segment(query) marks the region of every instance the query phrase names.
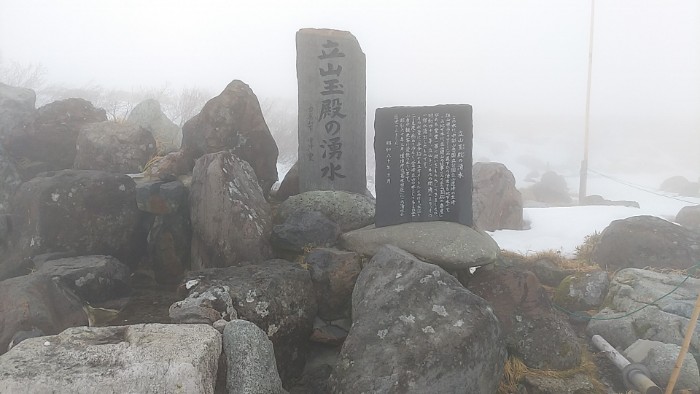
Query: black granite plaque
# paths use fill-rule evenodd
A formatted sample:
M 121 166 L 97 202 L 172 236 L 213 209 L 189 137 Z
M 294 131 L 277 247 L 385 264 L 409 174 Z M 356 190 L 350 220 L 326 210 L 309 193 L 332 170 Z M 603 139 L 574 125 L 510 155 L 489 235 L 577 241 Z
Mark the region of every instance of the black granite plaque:
M 458 105 L 441 105 L 429 107 L 402 107 L 380 108 L 376 110 L 375 124 L 376 192 L 376 208 L 375 225 L 379 227 L 409 222 L 432 221 L 450 221 L 472 226 L 472 106 L 464 104 Z

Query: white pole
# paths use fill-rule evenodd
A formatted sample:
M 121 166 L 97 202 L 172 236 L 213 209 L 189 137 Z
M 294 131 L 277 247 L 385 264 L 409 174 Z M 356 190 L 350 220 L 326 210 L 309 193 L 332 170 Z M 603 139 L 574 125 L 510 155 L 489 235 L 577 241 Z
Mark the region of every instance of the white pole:
M 582 205 L 587 193 L 587 178 L 588 166 L 589 144 L 590 103 L 591 90 L 592 68 L 594 31 L 594 8 L 595 0 L 591 0 L 591 12 L 590 21 L 589 44 L 588 69 L 586 101 L 585 117 L 584 152 L 584 157 L 581 165 L 579 195 L 579 205 Z

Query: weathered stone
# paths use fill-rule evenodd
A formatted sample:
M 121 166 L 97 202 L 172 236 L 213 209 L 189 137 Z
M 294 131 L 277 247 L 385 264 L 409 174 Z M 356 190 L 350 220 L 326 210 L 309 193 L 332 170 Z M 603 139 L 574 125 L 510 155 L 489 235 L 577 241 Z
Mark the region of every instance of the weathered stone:
M 571 376 L 559 377 L 543 375 L 539 377 L 537 374 L 527 375 L 525 377 L 523 386 L 527 390 L 526 393 L 541 394 L 600 394 L 600 392 L 593 383 L 590 376 L 582 373 L 578 373 Z
M 570 205 L 572 201 L 565 178 L 562 176 L 552 171 L 548 171 L 543 174 L 539 182 L 532 186 L 532 191 L 535 201 L 537 201 L 553 205 Z
M 427 107 L 403 107 L 377 108 L 375 116 L 375 140 L 377 212 L 375 223 L 379 227 L 409 222 L 444 221 L 456 222 L 466 226 L 473 226 L 472 197 L 472 106 L 465 104 L 452 104 Z
M 364 227 L 374 222 L 375 206 L 374 201 L 367 197 L 361 194 L 352 193 L 341 191 L 311 191 L 290 197 L 278 206 L 275 218 L 275 222 L 280 223 L 284 222 L 288 217 L 297 212 L 304 212 L 317 211 L 322 213 L 331 220 L 338 224 L 343 232 L 354 230 Z
M 340 320 L 342 321 L 348 321 L 347 328 L 330 321 L 325 321 L 317 317 L 314 322 L 313 331 L 310 340 L 314 342 L 334 346 L 342 345 L 348 334 L 352 323 L 350 319 Z
M 237 312 L 233 305 L 233 301 L 228 292 L 229 288 L 226 286 L 214 286 L 208 288 L 201 293 L 197 292 L 193 292 L 186 298 L 173 304 L 169 309 L 169 315 L 172 321 L 176 323 L 186 323 L 190 324 L 197 323 L 212 324 L 220 319 L 228 320 L 237 319 Z
M 666 192 L 675 193 L 683 196 L 694 197 L 700 195 L 700 183 L 696 182 L 692 182 L 682 176 L 675 176 L 664 180 L 659 189 Z
M 297 212 L 287 217 L 283 224 L 274 226 L 272 231 L 270 243 L 278 249 L 294 252 L 301 252 L 308 247 L 329 247 L 335 245 L 341 233 L 339 225 L 329 219 L 321 213 L 316 211 L 309 212 Z
M 143 211 L 157 215 L 162 215 L 171 214 L 178 211 L 180 207 L 187 205 L 189 192 L 182 182 L 178 181 L 169 182 L 155 181 L 145 181 L 136 184 L 136 200 L 138 208 Z
M 69 327 L 88 325 L 88 319 L 81 300 L 58 280 L 54 280 L 50 277 L 45 275 L 27 275 L 19 277 L 0 281 L 0 355 L 8 351 L 8 346 L 17 332 L 37 329 L 48 335 L 56 334 Z M 7 371 L 0 366 L 0 382 L 3 378 L 2 372 Z M 0 392 L 14 392 L 2 390 L 2 383 L 0 383 Z
M 185 276 L 185 282 L 192 285 L 189 289 L 190 293 L 203 293 L 213 286 L 227 287 L 239 318 L 253 322 L 266 333 L 274 345 L 278 370 L 285 386 L 301 373 L 304 365 L 309 338 L 317 308 L 309 272 L 298 265 L 284 260 L 270 260 L 259 264 L 238 267 L 216 268 L 190 272 Z
M 457 223 L 447 222 L 423 222 L 419 223 L 406 223 L 399 225 L 377 228 L 369 227 L 349 232 L 341 235 L 341 246 L 345 249 L 350 250 L 363 255 L 372 256 L 379 250 L 382 245 L 389 244 L 394 245 L 411 253 L 424 260 L 440 266 L 448 270 L 460 270 L 472 267 L 490 264 L 495 262 L 499 252 L 499 248 L 495 241 L 487 234 Z
M 563 268 L 545 256 L 534 262 L 528 269 L 532 271 L 538 278 L 541 283 L 547 286 L 554 287 L 558 287 L 562 280 L 568 276 L 576 273 L 576 271 L 572 269 L 567 269 Z
M 148 99 L 143 101 L 134 107 L 129 114 L 127 121 L 143 128 L 150 132 L 156 143 L 158 155 L 162 155 L 179 150 L 182 142 L 182 130 L 169 119 L 161 110 L 160 103 L 154 99 Z
M 586 195 L 579 205 L 614 206 L 622 206 L 640 208 L 639 203 L 635 201 L 621 200 L 608 200 L 599 195 Z
M 88 101 L 77 98 L 71 98 L 63 100 L 56 101 L 37 109 L 37 117 L 33 125 L 27 128 L 25 133 L 7 139 L 6 147 L 14 157 L 25 162 L 45 163 L 45 171 L 52 171 L 72 168 L 76 155 L 76 144 L 81 127 L 88 124 L 107 121 L 105 110 L 100 108 L 96 108 Z M 24 179 L 31 179 L 31 169 L 26 169 Z
M 130 292 L 129 285 L 131 270 L 114 257 L 101 255 L 92 255 L 58 259 L 45 262 L 35 273 L 35 275 L 46 275 L 53 278 L 60 278 L 61 282 L 83 300 L 93 305 L 108 300 L 128 296 Z
M 592 261 L 611 270 L 630 267 L 639 268 L 650 267 L 683 269 L 688 268 L 700 259 L 700 239 L 689 230 L 660 218 L 651 216 L 637 216 L 614 221 L 601 233 L 600 240 L 593 251 Z
M 20 135 L 24 133 L 34 120 L 36 115 L 35 104 L 36 100 L 36 96 L 35 92 L 29 89 L 10 86 L 0 82 L 0 144 L 4 144 L 6 139 L 11 136 Z
M 675 222 L 688 229 L 696 231 L 700 230 L 700 205 L 693 206 L 687 206 L 682 208 L 678 213 L 675 218 Z
M 198 159 L 193 172 L 190 196 L 190 214 L 193 234 L 192 241 L 192 269 L 200 269 L 214 267 L 224 267 L 264 261 L 272 256 L 272 250 L 269 241 L 272 225 L 270 207 L 264 197 L 253 170 L 248 163 L 240 159 L 230 152 L 221 152 L 205 155 Z
M 661 387 L 667 387 L 681 348 L 679 345 L 662 343 L 657 341 L 641 340 L 636 341 L 626 349 L 624 350 L 623 355 L 632 363 L 640 363 L 644 365 L 649 369 L 650 377 L 655 383 Z M 687 390 L 692 392 L 696 392 L 700 391 L 700 376 L 697 363 L 694 357 L 690 354 L 686 354 L 681 367 L 680 372 L 675 382 L 674 391 L 679 390 Z
M 554 302 L 558 305 L 570 311 L 584 311 L 596 308 L 602 304 L 607 293 L 610 281 L 606 271 L 597 271 L 595 272 L 583 272 L 572 275 L 562 280 L 556 290 L 554 297 Z
M 352 292 L 359 274 L 362 269 L 360 258 L 356 253 L 343 251 L 335 249 L 318 248 L 311 251 L 304 260 L 308 267 L 314 287 L 318 308 L 318 316 L 325 320 L 332 320 L 350 317 L 350 312 Z
M 282 383 L 277 370 L 273 345 L 265 333 L 253 323 L 243 320 L 233 320 L 224 327 L 223 341 L 224 353 L 227 359 L 227 372 L 226 385 L 228 394 L 267 394 L 286 393 L 282 387 Z
M 318 190 L 339 190 L 363 194 L 366 188 L 366 80 L 365 57 L 356 38 L 350 32 L 326 29 L 301 29 L 296 33 L 298 94 L 298 135 L 299 191 L 304 192 Z
M 1 143 L 0 145 L 0 214 L 10 212 L 10 203 L 15 192 L 22 182 L 19 174 L 14 164 L 4 152 Z
M 110 121 L 89 124 L 82 127 L 76 143 L 76 154 L 73 168 L 80 169 L 100 170 L 125 174 L 142 172 L 146 164 L 156 153 L 156 143 L 153 137 L 147 130 L 132 124 L 111 122 Z
M 353 294 L 352 305 L 353 325 L 341 351 L 340 358 L 329 380 L 330 392 L 337 393 L 399 393 L 447 393 L 451 392 L 494 393 L 501 378 L 506 353 L 498 320 L 486 302 L 467 290 L 452 276 L 437 266 L 422 262 L 392 245 L 382 248 L 365 267 L 359 277 Z
M 300 193 L 299 186 L 299 175 L 298 166 L 298 160 L 289 170 L 286 174 L 284 178 L 274 196 L 276 200 L 280 201 L 284 201 L 288 198 L 292 196 L 296 195 Z
M 618 271 L 612 279 L 605 302 L 606 308 L 602 309 L 588 324 L 587 329 L 589 335 L 601 335 L 613 346 L 619 349 L 628 347 L 639 338 L 681 345 L 689 322 L 700 285 L 700 280 L 676 274 L 666 274 L 640 269 L 629 268 Z M 700 353 L 700 327 L 697 327 L 692 335 L 690 353 Z
M 521 230 L 523 226 L 523 210 L 522 197 L 515 185 L 515 179 L 511 171 L 504 165 L 500 163 L 483 163 L 479 162 L 474 164 L 472 168 L 473 178 L 473 213 L 475 226 L 481 230 L 490 231 L 505 229 Z
M 182 148 L 188 160 L 192 162 L 203 155 L 228 150 L 243 160 L 248 162 L 254 171 L 264 195 L 268 194 L 271 187 L 278 179 L 276 165 L 278 154 L 278 148 L 263 117 L 257 97 L 247 84 L 235 79 L 224 90 L 220 95 L 210 100 L 205 104 L 200 113 L 185 123 L 183 127 L 183 139 Z
M 201 325 L 141 324 L 130 326 L 104 327 L 81 327 L 68 329 L 55 336 L 27 339 L 0 358 L 0 392 L 9 393 L 29 392 L 36 393 L 61 392 L 78 394 L 101 392 L 146 393 L 195 393 L 210 394 L 214 392 L 219 357 L 221 353 L 221 334 L 210 326 Z
M 76 170 L 63 170 L 45 174 L 22 184 L 13 201 L 13 211 L 17 220 L 16 233 L 19 238 L 15 247 L 25 257 L 51 252 L 69 252 L 73 255 L 110 255 L 132 268 L 138 264 L 138 259 L 145 250 L 145 236 L 139 228 L 140 214 L 135 203 L 135 183 L 129 176 L 98 171 Z
M 169 153 L 162 157 L 157 157 L 152 160 L 144 171 L 144 175 L 150 179 L 159 179 L 163 181 L 171 181 L 180 176 L 189 174 L 192 169 L 186 156 L 183 151 Z
M 171 284 L 179 282 L 182 278 L 185 271 L 190 269 L 192 231 L 187 206 L 172 214 L 157 216 L 154 221 L 147 238 L 149 259 L 157 282 L 165 284 Z
M 513 268 L 495 267 L 478 269 L 466 288 L 483 298 L 492 306 L 504 332 L 506 346 L 510 354 L 520 357 L 529 368 L 565 370 L 577 367 L 581 361 L 581 350 L 576 336 L 565 316 L 559 313 L 552 307 L 545 290 L 532 272 Z

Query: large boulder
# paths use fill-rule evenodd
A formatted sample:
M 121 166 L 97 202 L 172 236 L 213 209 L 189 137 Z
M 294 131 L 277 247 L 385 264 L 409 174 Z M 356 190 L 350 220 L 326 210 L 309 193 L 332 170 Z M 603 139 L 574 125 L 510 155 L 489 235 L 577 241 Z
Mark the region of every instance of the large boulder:
M 318 308 L 318 316 L 325 321 L 330 321 L 351 317 L 350 310 L 352 293 L 357 279 L 362 269 L 360 256 L 356 253 L 326 248 L 316 248 L 304 257 L 304 261 L 308 267 L 314 287 Z
M 52 252 L 68 252 L 74 255 L 91 255 L 96 254 L 113 256 L 132 268 L 136 266 L 145 248 L 145 236 L 139 228 L 140 215 L 135 202 L 135 183 L 129 176 L 97 171 L 75 170 L 63 170 L 55 172 L 46 173 L 23 184 L 17 192 L 13 201 L 13 212 L 17 222 L 13 232 L 18 238 L 14 245 L 20 256 L 27 257 Z
M 521 230 L 523 225 L 523 208 L 522 197 L 515 185 L 515 179 L 511 171 L 504 165 L 500 163 L 485 163 L 479 162 L 474 164 L 472 168 L 473 178 L 473 188 L 472 201 L 474 221 L 476 227 L 482 230 L 491 231 L 506 229 Z
M 649 267 L 681 269 L 689 268 L 700 259 L 700 238 L 693 234 L 690 230 L 657 217 L 649 216 L 638 216 L 614 221 L 601 233 L 600 240 L 593 251 L 592 261 L 611 270 L 630 267 L 640 268 Z
M 99 170 L 125 174 L 143 172 L 145 165 L 156 155 L 156 141 L 148 131 L 137 125 L 126 123 L 107 122 L 102 122 L 89 124 L 82 127 L 76 143 L 76 154 L 73 168 Z
M 552 307 L 545 290 L 532 272 L 515 268 L 502 268 L 498 266 L 478 269 L 470 280 L 467 287 L 470 291 L 486 300 L 492 307 L 503 329 L 506 345 L 510 354 L 520 357 L 529 368 L 565 370 L 579 367 L 581 360 L 581 350 L 577 338 L 566 317 L 558 312 Z
M 330 392 L 337 393 L 446 393 L 455 392 L 478 393 L 495 393 L 502 376 L 506 353 L 498 320 L 485 301 L 467 290 L 452 276 L 437 266 L 423 262 L 394 246 L 384 246 L 365 267 L 359 277 L 352 298 L 353 325 L 340 353 L 340 358 L 329 380 Z
M 74 393 L 118 392 L 123 393 L 190 393 L 213 394 L 217 373 L 218 363 L 222 348 L 220 333 L 208 325 L 184 325 L 141 324 L 130 326 L 100 327 L 80 327 L 68 329 L 55 336 L 28 339 L 0 358 L 0 393 L 47 393 L 51 392 Z
M 305 248 L 331 246 L 335 245 L 341 233 L 339 225 L 329 219 L 321 213 L 316 211 L 308 212 L 297 212 L 288 217 L 284 223 L 274 226 L 271 236 L 271 243 L 278 249 L 293 252 L 302 252 Z
M 35 106 L 36 98 L 35 92 L 29 89 L 10 86 L 0 82 L 0 144 L 4 144 L 8 137 L 23 134 L 26 130 L 34 121 L 36 114 Z
M 33 275 L 44 275 L 54 278 L 59 278 L 64 286 L 70 289 L 79 297 L 92 305 L 96 305 L 107 300 L 125 297 L 130 294 L 129 286 L 131 270 L 112 256 L 92 255 L 57 259 L 48 261 L 42 264 Z
M 304 193 L 290 197 L 280 204 L 276 212 L 275 222 L 280 223 L 284 222 L 288 217 L 295 213 L 304 212 L 317 211 L 322 213 L 331 220 L 337 223 L 340 227 L 341 231 L 345 232 L 361 228 L 374 223 L 375 209 L 375 202 L 371 199 L 363 195 L 355 193 L 342 191 L 309 191 Z
M 192 240 L 192 269 L 200 269 L 214 267 L 224 267 L 264 261 L 272 256 L 272 249 L 269 240 L 272 227 L 271 209 L 264 197 L 254 172 L 249 164 L 228 151 L 203 155 L 197 161 L 193 171 L 190 195 L 190 213 L 193 233 Z
M 226 385 L 228 394 L 279 394 L 286 393 L 282 387 L 282 383 L 277 370 L 272 342 L 268 338 L 265 332 L 252 323 L 244 320 L 234 320 L 226 324 L 223 334 L 223 346 L 227 364 L 227 370 Z
M 227 289 L 238 317 L 254 323 L 265 332 L 273 343 L 279 374 L 286 386 L 294 377 L 298 377 L 303 369 L 313 322 L 317 309 L 313 286 L 309 272 L 297 264 L 277 259 L 258 264 L 239 267 L 215 268 L 189 272 L 185 277 L 184 281 L 189 288 L 190 296 L 202 294 L 214 287 Z M 221 308 L 225 303 L 213 302 L 213 308 Z
M 46 170 L 58 170 L 72 168 L 76 154 L 76 144 L 81 127 L 88 124 L 107 121 L 105 110 L 100 108 L 96 108 L 88 101 L 77 98 L 72 98 L 53 102 L 42 107 L 37 110 L 37 117 L 32 127 L 27 128 L 26 132 L 8 139 L 6 146 L 8 151 L 17 159 L 33 162 L 44 162 Z M 26 180 L 34 175 L 29 173 L 24 175 Z
M 0 281 L 0 354 L 5 353 L 12 341 L 15 346 L 18 337 L 27 332 L 35 331 L 42 335 L 52 335 L 60 332 L 67 328 L 88 324 L 88 317 L 83 308 L 83 302 L 58 279 L 54 279 L 47 275 L 36 275 L 32 274 Z M 0 392 L 13 392 L 3 390 L 0 382 Z M 0 367 L 0 371 L 6 370 Z
M 219 96 L 213 98 L 206 103 L 199 114 L 186 122 L 183 127 L 183 135 L 182 148 L 188 158 L 192 161 L 208 153 L 214 153 L 225 150 L 231 150 L 235 155 L 248 162 L 254 170 L 264 194 L 268 194 L 271 187 L 278 179 L 276 164 L 278 155 L 278 149 L 262 114 L 258 100 L 256 96 L 247 84 L 235 79 L 224 90 Z
M 676 216 L 675 222 L 688 229 L 696 231 L 700 231 L 700 205 L 696 205 L 694 206 L 686 206 L 681 209 Z
M 384 244 L 394 245 L 425 260 L 449 270 L 464 270 L 471 267 L 487 265 L 495 262 L 499 252 L 499 248 L 495 241 L 487 234 L 457 223 L 437 221 L 433 222 L 415 222 L 377 228 L 372 226 L 346 233 L 340 236 L 342 248 L 373 257 Z
M 171 284 L 178 283 L 182 278 L 185 272 L 191 268 L 191 247 L 192 233 L 188 208 L 184 207 L 175 213 L 156 216 L 147 237 L 148 249 L 148 254 L 156 281 L 165 284 Z
M 639 363 L 648 367 L 651 380 L 661 387 L 667 387 L 681 349 L 680 345 L 662 343 L 657 341 L 641 340 L 636 341 L 626 349 L 624 350 L 623 355 L 632 363 Z M 686 390 L 692 392 L 700 392 L 700 375 L 697 363 L 694 357 L 690 354 L 686 354 L 681 366 L 674 388 L 674 393 L 677 390 Z
M 3 150 L 2 144 L 0 144 L 0 214 L 2 214 L 10 211 L 10 207 L 9 207 L 12 197 L 22 181 L 18 172 L 13 162 Z M 0 235 L 0 243 L 2 242 L 2 238 Z
M 532 186 L 531 190 L 534 200 L 540 202 L 552 205 L 570 205 L 572 201 L 565 178 L 553 171 L 548 171 L 543 174 L 539 182 L 538 182 Z
M 631 345 L 638 339 L 644 339 L 679 345 L 683 343 L 684 336 L 691 317 L 700 284 L 700 280 L 677 274 L 668 274 L 632 268 L 619 270 L 612 279 L 603 309 L 588 323 L 587 330 L 589 335 L 600 335 L 616 348 L 623 349 Z M 700 327 L 696 327 L 691 340 L 690 353 L 700 353 Z
M 700 183 L 696 182 L 691 182 L 686 178 L 682 176 L 674 176 L 663 181 L 659 189 L 666 192 L 675 193 L 684 196 L 692 197 L 700 195 Z
M 175 124 L 162 112 L 160 104 L 156 99 L 147 99 L 135 106 L 129 114 L 127 121 L 136 125 L 140 126 L 150 132 L 156 142 L 158 155 L 162 155 L 180 150 L 182 139 L 182 130 Z

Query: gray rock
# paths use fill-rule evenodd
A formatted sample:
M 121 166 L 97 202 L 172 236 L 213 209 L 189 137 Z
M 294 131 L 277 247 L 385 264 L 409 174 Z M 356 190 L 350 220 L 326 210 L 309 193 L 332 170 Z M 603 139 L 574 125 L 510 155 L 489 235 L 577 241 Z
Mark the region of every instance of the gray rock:
M 101 255 L 92 255 L 58 259 L 47 261 L 34 273 L 38 275 L 46 275 L 53 278 L 60 278 L 62 282 L 83 300 L 93 305 L 109 300 L 128 296 L 130 292 L 129 285 L 131 270 L 114 257 Z
M 568 186 L 564 177 L 552 171 L 547 171 L 542 176 L 539 182 L 533 185 L 531 190 L 533 194 L 535 201 L 541 202 L 553 205 L 571 205 L 572 200 L 569 194 Z
M 329 380 L 330 392 L 339 393 L 383 392 L 420 393 L 446 393 L 450 392 L 495 393 L 502 375 L 506 354 L 499 322 L 486 302 L 467 290 L 452 276 L 437 266 L 422 262 L 409 254 L 393 246 L 384 246 L 365 267 L 359 277 L 353 295 L 353 325 L 341 351 L 338 363 Z
M 23 166 L 22 175 L 24 179 L 31 179 L 41 166 L 46 171 L 52 171 L 72 168 L 75 160 L 77 139 L 81 128 L 87 124 L 107 121 L 105 109 L 96 108 L 88 101 L 78 98 L 71 98 L 53 102 L 38 109 L 36 119 L 32 126 L 27 128 L 25 133 L 8 138 L 6 142 L 7 149 L 15 158 L 24 162 L 29 162 L 33 164 Z
M 515 179 L 511 171 L 504 165 L 500 163 L 484 163 L 478 162 L 473 165 L 472 170 L 473 191 L 472 200 L 474 223 L 477 228 L 487 231 L 506 229 L 522 230 L 523 225 L 523 208 L 522 197 L 515 185 Z
M 538 278 L 542 284 L 552 287 L 558 287 L 562 280 L 568 276 L 573 274 L 577 271 L 570 269 L 564 269 L 546 257 L 543 257 L 534 262 L 529 268 Z
M 317 211 L 322 213 L 331 220 L 337 223 L 343 232 L 346 232 L 364 227 L 374 222 L 375 208 L 375 204 L 373 200 L 361 194 L 339 191 L 311 191 L 292 196 L 279 205 L 275 218 L 276 223 L 282 223 L 291 215 L 298 212 L 304 212 Z
M 358 276 L 362 269 L 360 256 L 355 253 L 334 249 L 318 248 L 311 251 L 304 260 L 308 267 L 314 287 L 318 308 L 318 316 L 325 320 L 332 320 L 350 317 L 351 297 Z
M 279 201 L 283 201 L 292 196 L 300 193 L 299 188 L 299 175 L 298 166 L 298 160 L 288 171 L 285 176 L 279 187 L 274 195 L 275 199 Z
M 73 255 L 106 255 L 113 256 L 131 268 L 135 267 L 140 257 L 145 251 L 145 237 L 140 228 L 140 215 L 135 203 L 135 183 L 129 176 L 97 171 L 75 170 L 63 170 L 55 172 L 46 173 L 22 184 L 17 192 L 13 201 L 13 212 L 17 221 L 13 220 L 13 232 L 19 237 L 14 246 L 23 258 L 50 252 L 69 252 Z
M 692 197 L 700 195 L 700 183 L 690 181 L 682 176 L 674 176 L 663 181 L 660 187 L 660 190 L 665 192 L 676 193 L 683 196 L 687 196 Z
M 229 288 L 226 286 L 211 286 L 201 293 L 197 292 L 193 292 L 187 296 L 184 300 L 174 303 L 169 309 L 169 316 L 174 323 L 181 323 L 192 324 L 197 323 L 208 324 L 212 324 L 221 319 L 228 320 L 236 319 L 238 315 L 233 305 L 233 301 L 229 293 Z
M 156 153 L 156 143 L 152 135 L 147 130 L 132 124 L 111 122 L 110 121 L 89 124 L 82 127 L 76 143 L 76 154 L 73 169 L 100 170 L 123 174 L 138 173 L 142 172 L 146 164 Z
M 470 267 L 487 265 L 495 262 L 500 249 L 494 240 L 487 234 L 457 223 L 432 222 L 408 223 L 378 228 L 369 227 L 349 232 L 341 235 L 341 247 L 364 255 L 373 256 L 384 243 L 394 245 L 424 260 L 438 265 L 447 270 L 462 270 Z
M 199 114 L 186 122 L 183 127 L 183 137 L 182 148 L 188 161 L 192 162 L 203 155 L 231 149 L 234 154 L 251 165 L 265 197 L 269 192 L 271 187 L 278 179 L 276 164 L 278 155 L 278 149 L 275 141 L 271 134 L 263 116 L 257 97 L 248 85 L 238 80 L 233 80 L 219 96 L 213 98 L 206 103 Z
M 664 387 L 668 385 L 673 370 L 681 349 L 680 345 L 662 343 L 657 341 L 641 340 L 636 341 L 625 350 L 623 354 L 630 362 L 644 364 L 649 370 L 651 379 L 660 387 Z M 690 354 L 686 354 L 674 390 L 688 390 L 696 392 L 700 389 L 700 375 L 697 363 L 694 357 Z
M 675 218 L 675 222 L 691 230 L 700 231 L 700 205 L 696 205 L 694 206 L 687 206 L 682 208 L 678 213 Z
M 274 345 L 278 370 L 285 386 L 302 373 L 313 322 L 317 309 L 313 288 L 309 272 L 297 264 L 282 260 L 270 260 L 257 264 L 238 267 L 216 268 L 190 272 L 184 278 L 191 294 L 198 293 L 202 294 L 212 287 L 227 287 L 235 309 L 239 318 L 254 323 L 266 333 Z
M 88 317 L 83 308 L 83 302 L 69 289 L 57 280 L 45 275 L 26 275 L 1 281 L 0 282 L 0 354 L 5 352 L 16 333 L 23 331 L 39 330 L 48 335 L 56 334 L 69 327 L 88 325 Z M 12 392 L 1 390 L 0 392 Z
M 527 390 L 526 393 L 549 394 L 600 394 L 593 383 L 590 376 L 582 373 L 579 373 L 572 376 L 561 377 L 547 376 L 539 376 L 535 374 L 525 376 L 524 386 Z
M 70 328 L 55 336 L 27 339 L 0 358 L 0 392 L 7 393 L 31 392 L 36 393 L 60 392 L 82 394 L 101 392 L 146 393 L 214 393 L 219 357 L 221 353 L 221 334 L 210 326 L 202 325 L 182 325 L 141 324 L 130 326 L 106 327 L 84 327 Z
M 19 187 L 22 181 L 18 172 L 12 160 L 7 156 L 3 150 L 2 145 L 0 145 L 0 214 L 10 212 L 10 203 L 15 192 Z
M 191 245 L 192 233 L 188 207 L 184 206 L 177 212 L 170 214 L 156 216 L 147 237 L 147 248 L 150 261 L 157 283 L 170 284 L 178 283 L 182 278 L 186 270 L 190 269 L 191 263 Z
M 467 289 L 486 300 L 493 309 L 502 327 L 505 341 L 509 354 L 519 357 L 529 368 L 564 370 L 575 368 L 580 365 L 582 352 L 576 335 L 565 316 L 552 307 L 545 290 L 532 272 L 516 268 L 503 268 L 498 265 L 491 267 L 478 269 L 468 283 Z
M 193 234 L 191 255 L 193 269 L 239 265 L 263 261 L 273 256 L 269 241 L 272 225 L 270 207 L 264 197 L 253 170 L 246 162 L 229 152 L 219 152 L 205 155 L 198 159 L 193 171 L 190 199 L 190 214 Z
M 272 231 L 270 243 L 278 249 L 294 252 L 301 252 L 308 247 L 329 247 L 335 245 L 341 233 L 340 228 L 337 223 L 330 220 L 320 212 L 314 211 L 309 212 L 298 212 L 289 216 L 283 224 L 274 226 Z
M 286 393 L 282 387 L 282 383 L 277 370 L 272 342 L 268 339 L 266 334 L 253 323 L 243 320 L 233 320 L 224 327 L 223 340 L 224 353 L 227 359 L 227 373 L 226 386 L 229 394 L 267 394 Z
M 587 332 L 591 336 L 596 334 L 600 335 L 616 348 L 626 348 L 639 339 L 646 339 L 679 345 L 683 344 L 683 339 L 700 285 L 700 280 L 675 274 L 665 274 L 645 270 L 629 268 L 618 271 L 612 279 L 605 304 L 607 307 L 602 310 L 588 323 Z M 691 340 L 691 352 L 700 354 L 700 328 L 696 328 Z
M 610 282 L 607 271 L 599 271 L 595 272 L 582 272 L 569 276 L 562 281 L 556 290 L 554 297 L 554 302 L 558 305 L 570 311 L 584 311 L 596 308 L 602 304 L 607 294 L 608 288 Z
M 136 200 L 138 208 L 143 211 L 157 215 L 163 215 L 175 213 L 182 207 L 188 205 L 188 197 L 189 191 L 182 182 L 178 181 L 167 182 L 157 181 L 141 181 L 136 184 Z
M 157 148 L 157 154 L 162 155 L 179 150 L 182 142 L 182 130 L 169 119 L 161 110 L 160 103 L 154 99 L 147 99 L 135 106 L 129 114 L 127 121 L 143 128 L 149 131 L 155 140 Z
M 300 29 L 296 35 L 298 92 L 299 190 L 305 192 L 316 190 L 340 190 L 357 193 L 364 193 L 366 186 L 366 84 L 365 56 L 357 40 L 350 32 L 326 29 Z
M 26 130 L 34 121 L 36 114 L 35 106 L 36 96 L 35 92 L 29 89 L 10 86 L 0 82 L 0 144 L 3 144 L 8 137 L 23 134 Z
M 688 268 L 700 260 L 700 237 L 689 230 L 660 218 L 651 216 L 637 216 L 614 221 L 601 233 L 600 240 L 596 245 L 592 255 L 592 261 L 609 270 L 632 267 L 637 268 L 652 267 L 682 269 Z

